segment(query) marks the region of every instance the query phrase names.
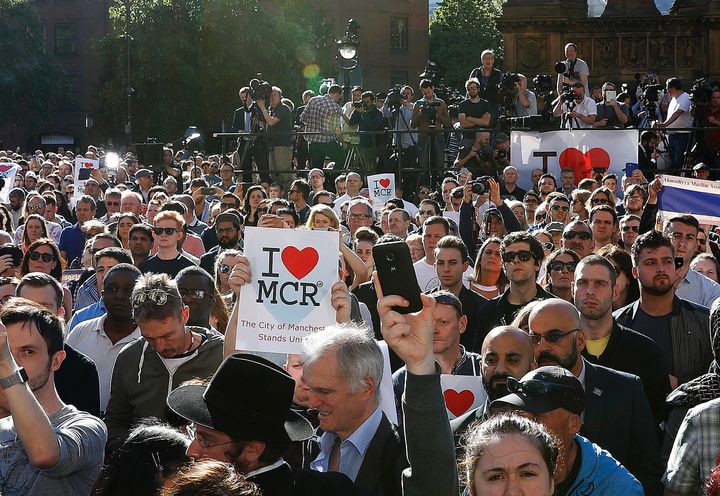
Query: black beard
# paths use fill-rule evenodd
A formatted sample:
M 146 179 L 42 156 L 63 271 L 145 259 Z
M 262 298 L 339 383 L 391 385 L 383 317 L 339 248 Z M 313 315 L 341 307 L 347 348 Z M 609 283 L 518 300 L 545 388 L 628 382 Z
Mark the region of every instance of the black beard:
M 496 382 L 500 379 L 507 379 L 508 375 L 504 374 L 502 375 L 496 374 L 491 376 L 487 382 L 484 378 L 483 381 L 483 385 L 490 401 L 498 399 L 509 394 L 506 384 Z

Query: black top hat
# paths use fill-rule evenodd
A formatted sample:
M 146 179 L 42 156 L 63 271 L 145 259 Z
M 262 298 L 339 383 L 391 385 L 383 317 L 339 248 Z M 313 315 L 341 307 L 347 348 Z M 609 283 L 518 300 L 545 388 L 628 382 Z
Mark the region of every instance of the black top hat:
M 208 385 L 192 385 L 182 386 L 172 391 L 167 399 L 168 406 L 180 416 L 199 425 L 222 432 L 235 439 L 274 442 L 300 441 L 313 437 L 314 431 L 311 424 L 299 414 L 291 410 L 295 381 L 286 371 L 268 360 L 254 355 L 237 353 L 225 358 Z

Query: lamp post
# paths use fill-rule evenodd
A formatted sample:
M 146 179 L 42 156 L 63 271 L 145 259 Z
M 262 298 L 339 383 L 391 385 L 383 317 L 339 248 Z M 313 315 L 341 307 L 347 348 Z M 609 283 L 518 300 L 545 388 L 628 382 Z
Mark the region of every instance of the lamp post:
M 343 102 L 349 101 L 351 96 L 350 73 L 357 67 L 358 63 L 357 59 L 359 43 L 359 34 L 360 24 L 355 20 L 351 18 L 348 22 L 345 34 L 341 39 L 337 41 L 337 48 L 336 63 L 341 70 L 343 75 Z
M 127 79 L 126 93 L 127 97 L 127 122 L 125 128 L 125 132 L 128 137 L 128 143 L 131 147 L 133 143 L 132 134 L 132 97 L 134 90 L 131 85 L 131 57 L 130 44 L 131 40 L 130 33 L 130 0 L 124 0 L 125 10 L 125 22 L 126 26 L 125 37 L 126 45 L 127 65 L 126 69 Z

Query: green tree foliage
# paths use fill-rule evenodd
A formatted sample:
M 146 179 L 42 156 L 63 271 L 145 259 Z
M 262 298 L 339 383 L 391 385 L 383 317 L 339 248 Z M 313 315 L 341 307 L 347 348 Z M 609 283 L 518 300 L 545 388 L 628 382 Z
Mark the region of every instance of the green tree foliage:
M 34 6 L 27 0 L 0 0 L 0 68 L 0 125 L 11 124 L 32 126 L 47 115 L 49 109 L 54 105 L 63 102 L 64 72 L 51 62 L 50 58 L 45 52 L 44 30 Z
M 281 87 L 285 96 L 297 99 L 308 83 L 302 70 L 313 63 L 330 72 L 333 68 L 326 58 L 332 54 L 330 30 L 305 0 L 131 0 L 131 85 L 135 90 L 133 97 L 133 133 L 136 141 L 150 135 L 166 141 L 179 137 L 187 125 L 196 125 L 207 134 L 219 130 L 223 119 L 229 125 L 233 111 L 239 104 L 238 90 L 261 71 L 266 80 Z M 97 113 L 101 129 L 121 139 L 127 112 L 126 84 L 125 7 L 121 1 L 111 8 L 112 33 L 97 43 L 101 66 L 102 81 L 99 96 L 100 107 Z
M 502 5 L 505 0 L 442 0 L 430 22 L 430 58 L 438 63 L 439 72 L 449 86 L 462 89 L 467 78 L 472 69 L 480 65 L 480 53 L 486 49 L 494 49 L 496 54 L 496 68 L 502 59 L 503 43 L 502 35 L 498 29 L 496 21 L 502 14 Z

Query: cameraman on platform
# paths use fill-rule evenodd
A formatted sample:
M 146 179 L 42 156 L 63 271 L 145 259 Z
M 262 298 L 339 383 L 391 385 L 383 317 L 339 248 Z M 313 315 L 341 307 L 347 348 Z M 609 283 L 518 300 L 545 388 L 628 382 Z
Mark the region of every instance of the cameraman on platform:
M 515 83 L 517 94 L 514 103 L 516 117 L 522 117 L 534 115 L 538 115 L 536 95 L 528 89 L 527 77 L 522 74 L 518 74 L 519 82 Z
M 270 111 L 266 108 L 264 99 L 258 99 L 256 103 L 261 112 L 264 119 L 268 126 L 267 131 L 269 154 L 269 169 L 272 173 L 272 180 L 282 185 L 283 189 L 287 191 L 294 177 L 293 173 L 277 171 L 289 171 L 292 167 L 293 152 L 291 135 L 293 123 L 292 112 L 289 107 L 282 103 L 282 91 L 279 87 L 273 86 L 270 96 Z
M 232 159 L 234 168 L 240 168 L 243 172 L 243 182 L 252 182 L 253 159 L 263 180 L 268 180 L 267 147 L 264 132 L 265 123 L 252 97 L 250 87 L 242 87 L 239 93 L 243 105 L 235 111 L 231 128 L 233 132 L 252 133 L 247 136 L 241 136 L 238 140 L 238 148 Z
M 657 128 L 689 128 L 693 126 L 693 118 L 690 113 L 691 105 L 691 101 L 689 95 L 682 90 L 682 85 L 680 79 L 673 77 L 666 80 L 666 92 L 672 97 L 667 114 L 667 119 L 663 122 L 657 124 Z M 668 131 L 668 139 L 670 147 L 670 153 L 673 167 L 679 169 L 683 167 L 684 159 L 690 136 L 690 131 Z
M 358 126 L 360 132 L 365 132 L 384 131 L 384 119 L 382 114 L 375 104 L 375 97 L 372 91 L 364 91 L 361 96 L 361 105 L 355 105 L 350 115 L 349 124 Z M 375 174 L 377 167 L 378 150 L 376 142 L 377 135 L 369 134 L 361 134 L 359 142 L 359 151 L 363 159 L 362 161 L 369 170 L 363 172 L 373 174 Z
M 482 66 L 472 70 L 468 79 L 476 79 L 479 84 L 478 96 L 488 102 L 491 110 L 492 118 L 496 118 L 498 110 L 498 86 L 503 78 L 502 72 L 494 67 L 494 62 L 495 58 L 494 51 L 490 50 L 484 50 L 481 55 Z
M 558 96 L 563 93 L 563 85 L 573 85 L 576 83 L 582 83 L 586 94 L 589 94 L 588 80 L 589 74 L 589 67 L 585 61 L 577 57 L 577 45 L 573 43 L 568 43 L 565 47 L 566 62 L 564 62 L 566 66 L 566 72 L 558 74 L 557 87 Z
M 456 159 L 453 164 L 454 169 L 461 169 L 466 168 L 476 177 L 487 176 L 496 177 L 497 173 L 493 157 L 493 152 L 490 142 L 490 133 L 486 131 L 480 131 L 475 133 L 474 140 L 472 144 L 465 145 L 460 148 Z
M 605 82 L 602 88 L 602 98 L 601 102 L 597 103 L 597 118 L 593 126 L 594 128 L 611 129 L 624 129 L 628 122 L 630 114 L 630 110 L 627 105 L 617 101 L 617 95 L 613 96 L 608 94 L 608 92 L 615 92 L 615 88 L 614 84 L 610 82 Z
M 446 103 L 435 95 L 433 82 L 428 79 L 422 79 L 420 86 L 423 97 L 415 103 L 411 120 L 411 126 L 420 131 L 419 137 L 420 155 L 419 166 L 426 169 L 430 167 L 438 169 L 444 168 L 445 143 L 443 129 L 452 129 L 452 124 Z M 431 157 L 431 151 L 434 147 L 434 150 Z
M 383 115 L 391 124 L 392 130 L 400 132 L 393 135 L 393 145 L 397 151 L 398 139 L 402 152 L 401 163 L 404 167 L 413 168 L 417 166 L 417 147 L 418 137 L 416 132 L 402 132 L 403 131 L 411 131 L 411 123 L 413 111 L 413 98 L 414 92 L 412 88 L 406 85 L 401 88 L 401 104 L 396 108 L 389 105 L 389 98 L 386 99 L 381 110 Z
M 566 100 L 565 94 L 561 94 L 553 111 L 555 117 L 563 116 L 563 128 L 568 129 L 580 129 L 591 128 L 596 120 L 597 114 L 597 105 L 592 98 L 585 96 L 585 87 L 581 82 L 577 82 L 572 85 L 572 100 Z
M 475 140 L 475 135 L 478 130 L 482 128 L 489 128 L 491 119 L 490 106 L 488 102 L 479 96 L 480 84 L 476 78 L 469 78 L 465 85 L 467 93 L 467 98 L 460 103 L 458 111 L 458 119 L 460 124 L 463 129 L 463 138 L 460 143 L 460 147 L 471 145 Z

